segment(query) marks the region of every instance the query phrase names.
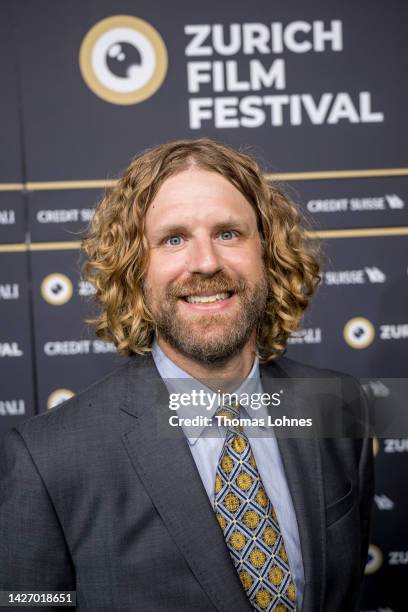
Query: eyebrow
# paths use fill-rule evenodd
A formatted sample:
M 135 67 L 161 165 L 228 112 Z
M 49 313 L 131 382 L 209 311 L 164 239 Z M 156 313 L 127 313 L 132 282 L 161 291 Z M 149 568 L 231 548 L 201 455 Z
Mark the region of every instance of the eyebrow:
M 152 235 L 153 238 L 158 239 L 162 237 L 179 233 L 182 233 L 186 231 L 186 226 L 180 223 L 176 223 L 174 224 L 165 224 L 158 227 L 153 230 Z M 240 219 L 232 218 L 228 218 L 230 219 L 214 224 L 213 230 L 217 231 L 221 231 L 225 229 L 235 228 L 239 228 L 243 230 L 248 230 L 248 224 L 244 221 Z

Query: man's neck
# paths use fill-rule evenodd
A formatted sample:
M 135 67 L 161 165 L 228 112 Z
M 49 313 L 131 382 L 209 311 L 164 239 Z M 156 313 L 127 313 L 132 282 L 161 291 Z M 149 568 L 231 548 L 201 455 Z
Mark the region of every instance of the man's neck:
M 171 346 L 160 336 L 156 336 L 156 340 L 160 348 L 167 357 L 180 368 L 197 380 L 203 381 L 208 387 L 221 388 L 225 392 L 238 387 L 248 376 L 252 368 L 256 354 L 256 347 L 255 338 L 251 338 L 241 351 L 223 363 L 209 365 L 200 363 L 182 354 Z

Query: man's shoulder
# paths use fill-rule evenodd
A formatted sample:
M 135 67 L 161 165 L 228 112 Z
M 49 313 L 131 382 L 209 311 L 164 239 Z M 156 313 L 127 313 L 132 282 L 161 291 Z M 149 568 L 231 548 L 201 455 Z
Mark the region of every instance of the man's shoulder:
M 357 382 L 356 378 L 347 373 L 329 368 L 325 368 L 312 365 L 289 358 L 285 356 L 278 359 L 262 365 L 263 368 L 275 369 L 276 374 L 279 374 L 279 370 L 291 378 L 337 378 L 346 379 Z
M 112 458 L 117 451 L 120 438 L 122 434 L 123 416 L 127 425 L 126 417 L 120 409 L 125 399 L 129 376 L 142 377 L 131 359 L 101 379 L 97 381 L 65 402 L 47 411 L 37 415 L 16 426 L 5 434 L 0 452 L 0 464 L 21 465 L 28 461 L 33 462 L 44 481 L 52 488 L 60 481 L 70 482 L 81 474 L 90 473 L 95 467 Z
M 366 410 L 366 403 L 371 401 L 370 395 L 357 378 L 348 373 L 328 368 L 324 368 L 311 365 L 286 357 L 282 357 L 277 360 L 261 365 L 261 373 L 267 377 L 286 378 L 303 390 L 308 389 L 321 394 L 329 392 L 334 394 L 345 404 L 355 404 L 360 409 Z
M 24 439 L 39 440 L 45 436 L 49 438 L 57 433 L 67 434 L 74 431 L 82 431 L 86 428 L 96 430 L 100 427 L 112 424 L 117 420 L 119 409 L 125 400 L 127 392 L 127 383 L 129 376 L 139 376 L 142 380 L 146 379 L 146 371 L 151 371 L 151 357 L 136 356 L 125 361 L 125 363 L 78 393 L 68 400 L 49 410 L 33 416 L 15 428 Z
M 358 379 L 348 373 L 328 368 L 322 368 L 306 364 L 283 356 L 271 368 L 274 376 L 282 376 L 286 377 L 294 392 L 305 400 L 303 406 L 312 401 L 312 406 L 317 410 L 316 415 L 322 424 L 326 418 L 332 423 L 332 417 L 341 415 L 341 433 L 346 437 L 358 438 L 366 437 L 370 429 L 369 416 L 372 399 L 371 395 Z M 334 435 L 329 427 L 330 436 Z

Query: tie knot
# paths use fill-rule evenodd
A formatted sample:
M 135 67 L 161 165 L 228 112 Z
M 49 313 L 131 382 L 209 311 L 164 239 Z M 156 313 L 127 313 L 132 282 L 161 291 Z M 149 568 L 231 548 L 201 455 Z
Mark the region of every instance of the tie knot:
M 242 428 L 239 422 L 240 416 L 240 406 L 238 402 L 233 404 L 224 404 L 220 406 L 217 410 L 216 414 L 219 425 L 223 425 L 229 429 L 238 432 L 242 432 Z

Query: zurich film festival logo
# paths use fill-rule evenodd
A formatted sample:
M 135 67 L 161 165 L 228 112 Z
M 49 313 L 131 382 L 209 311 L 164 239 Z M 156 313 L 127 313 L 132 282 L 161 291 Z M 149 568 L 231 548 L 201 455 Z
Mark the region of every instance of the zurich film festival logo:
M 73 286 L 71 280 L 66 275 L 58 273 L 53 273 L 44 278 L 41 284 L 41 295 L 46 302 L 52 305 L 62 305 L 68 302 L 71 298 L 73 294 Z
M 373 324 L 368 319 L 361 317 L 355 317 L 347 322 L 343 330 L 343 336 L 345 341 L 351 348 L 358 349 L 363 349 L 368 347 L 373 342 L 375 335 L 375 330 Z
M 95 24 L 84 37 L 80 50 L 79 60 L 81 73 L 87 85 L 97 96 L 110 103 L 121 105 L 129 105 L 139 103 L 152 96 L 161 85 L 166 75 L 168 64 L 168 59 L 166 47 L 162 38 L 155 28 L 145 21 L 136 17 L 125 15 L 117 15 L 102 20 Z

